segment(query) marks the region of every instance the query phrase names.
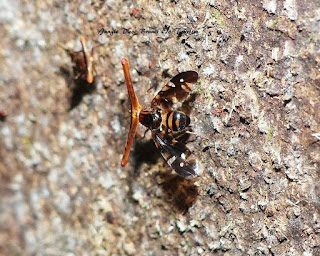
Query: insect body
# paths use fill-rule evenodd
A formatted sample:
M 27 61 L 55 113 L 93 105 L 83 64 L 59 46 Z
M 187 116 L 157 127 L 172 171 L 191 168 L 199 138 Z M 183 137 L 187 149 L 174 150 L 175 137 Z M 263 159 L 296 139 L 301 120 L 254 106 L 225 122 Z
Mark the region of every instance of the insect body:
M 191 152 L 186 145 L 188 141 L 192 129 L 190 125 L 190 117 L 183 112 L 174 109 L 176 103 L 185 101 L 192 90 L 192 86 L 198 79 L 198 73 L 194 71 L 183 72 L 177 75 L 170 80 L 155 97 L 152 101 L 150 109 L 141 109 L 136 95 L 134 91 L 129 71 L 129 64 L 127 59 L 123 59 L 122 62 L 127 87 L 131 102 L 131 126 L 127 142 L 121 164 L 123 167 L 127 164 L 132 144 L 139 122 L 152 132 L 152 137 L 156 146 L 160 151 L 162 155 L 169 165 L 180 175 L 186 178 L 192 178 L 198 176 L 199 173 L 197 161 L 192 156 Z
M 66 49 L 62 46 L 60 44 L 60 48 L 61 47 L 69 53 L 74 64 L 73 71 L 74 69 L 74 75 L 76 79 L 81 79 L 89 84 L 93 83 L 94 78 L 93 73 L 94 69 L 93 60 L 93 48 L 91 52 L 90 52 L 87 46 L 85 37 L 81 35 L 80 40 L 82 46 L 82 50 L 78 52 L 76 52 Z

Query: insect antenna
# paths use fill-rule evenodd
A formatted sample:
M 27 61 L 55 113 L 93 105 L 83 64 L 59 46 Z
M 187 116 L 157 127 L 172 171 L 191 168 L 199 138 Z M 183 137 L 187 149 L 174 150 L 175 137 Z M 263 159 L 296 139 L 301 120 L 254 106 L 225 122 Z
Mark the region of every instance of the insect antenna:
M 134 90 L 130 74 L 129 67 L 129 62 L 127 58 L 123 58 L 121 62 L 123 68 L 126 84 L 131 104 L 131 124 L 130 129 L 127 140 L 124 153 L 122 158 L 121 165 L 123 168 L 127 163 L 129 158 L 131 146 L 132 146 L 137 128 L 138 128 L 139 120 L 139 115 L 141 108 L 137 97 Z

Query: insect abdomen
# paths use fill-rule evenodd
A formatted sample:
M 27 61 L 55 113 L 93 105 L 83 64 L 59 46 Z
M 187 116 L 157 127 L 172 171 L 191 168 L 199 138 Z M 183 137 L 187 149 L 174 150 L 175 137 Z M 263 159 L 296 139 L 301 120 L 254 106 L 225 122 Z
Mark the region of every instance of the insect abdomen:
M 167 126 L 170 130 L 175 131 L 181 131 L 188 127 L 190 123 L 190 119 L 189 116 L 188 116 L 182 112 L 174 111 L 170 112 L 169 112 L 167 116 Z

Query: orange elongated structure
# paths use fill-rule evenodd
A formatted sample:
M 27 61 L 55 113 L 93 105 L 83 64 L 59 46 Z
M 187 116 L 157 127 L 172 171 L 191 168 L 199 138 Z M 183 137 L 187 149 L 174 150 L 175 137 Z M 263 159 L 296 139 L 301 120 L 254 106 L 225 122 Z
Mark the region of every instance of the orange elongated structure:
M 80 38 L 80 42 L 81 42 L 84 54 L 86 69 L 86 80 L 90 85 L 93 81 L 93 58 L 88 49 L 86 44 L 86 40 L 84 36 L 81 36 Z
M 129 69 L 129 62 L 127 58 L 123 58 L 121 62 L 123 69 L 127 88 L 130 99 L 131 105 L 131 124 L 124 153 L 122 158 L 121 165 L 123 168 L 127 163 L 129 158 L 131 146 L 132 146 L 134 140 L 135 134 L 137 130 L 139 122 L 139 116 L 141 109 L 139 102 L 134 90 L 133 86 Z

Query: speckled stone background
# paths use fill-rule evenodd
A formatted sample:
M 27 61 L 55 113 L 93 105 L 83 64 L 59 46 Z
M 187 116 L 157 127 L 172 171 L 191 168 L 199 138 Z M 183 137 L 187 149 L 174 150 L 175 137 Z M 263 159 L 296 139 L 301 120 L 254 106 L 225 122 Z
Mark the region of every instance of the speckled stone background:
M 0 255 L 298 255 L 320 255 L 320 187 L 319 183 L 320 141 L 320 0 L 202 1 L 119 1 L 115 0 L 59 1 L 46 1 L 0 0 L 0 192 Z M 191 118 L 197 134 L 196 153 L 204 167 L 202 175 L 194 180 L 184 180 L 172 172 L 157 151 L 149 135 L 135 144 L 128 166 L 121 168 L 120 162 L 130 123 L 129 103 L 120 60 L 124 57 L 129 57 L 132 76 L 141 103 L 147 106 L 157 91 L 173 76 L 181 71 L 196 70 L 200 76 Z M 84 35 L 93 49 L 96 68 L 96 83 L 92 90 L 80 90 L 76 103 L 71 58 L 59 45 L 72 50 L 80 50 L 79 35 Z M 109 32 L 118 30 L 117 34 L 98 34 L 102 27 Z M 142 138 L 144 130 L 141 126 L 137 138 Z M 141 29 L 153 30 L 143 34 Z

